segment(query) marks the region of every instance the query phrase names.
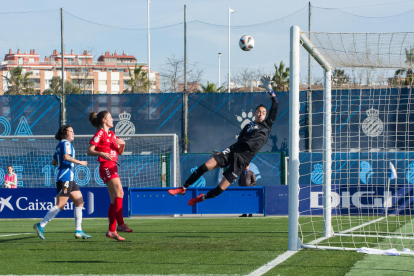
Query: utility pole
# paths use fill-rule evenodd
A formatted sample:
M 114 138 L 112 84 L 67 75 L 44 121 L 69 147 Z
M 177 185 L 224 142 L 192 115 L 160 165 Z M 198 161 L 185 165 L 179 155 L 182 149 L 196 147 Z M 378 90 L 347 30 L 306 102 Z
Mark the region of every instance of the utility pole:
M 187 153 L 188 151 L 188 101 L 187 80 L 187 24 L 186 9 L 186 5 L 184 5 L 184 81 L 183 102 L 183 153 Z
M 66 123 L 66 108 L 65 89 L 65 83 L 64 64 L 64 42 L 63 23 L 63 8 L 61 8 L 61 71 L 62 75 L 61 82 L 62 93 L 61 102 L 61 125 L 65 125 Z
M 151 0 L 147 0 L 147 29 L 148 27 L 147 34 L 147 39 L 148 57 L 148 73 L 147 75 L 149 83 L 148 89 L 148 93 L 151 93 L 151 89 L 150 74 L 150 16 L 149 9 Z

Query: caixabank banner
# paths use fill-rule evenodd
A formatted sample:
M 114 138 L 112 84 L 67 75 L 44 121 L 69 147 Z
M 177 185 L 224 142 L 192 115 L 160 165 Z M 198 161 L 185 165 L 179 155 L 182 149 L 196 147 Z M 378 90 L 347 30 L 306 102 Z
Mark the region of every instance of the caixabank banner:
M 56 203 L 56 188 L 20 188 L 16 189 L 0 189 L 0 218 L 43 218 L 46 214 Z M 107 188 L 101 187 L 94 188 L 81 188 L 84 201 L 83 217 L 107 217 L 110 200 Z M 57 218 L 74 218 L 75 204 L 69 199 L 63 210 L 58 213 Z M 123 213 L 124 217 L 129 216 L 128 193 L 128 188 L 124 188 L 123 209 Z

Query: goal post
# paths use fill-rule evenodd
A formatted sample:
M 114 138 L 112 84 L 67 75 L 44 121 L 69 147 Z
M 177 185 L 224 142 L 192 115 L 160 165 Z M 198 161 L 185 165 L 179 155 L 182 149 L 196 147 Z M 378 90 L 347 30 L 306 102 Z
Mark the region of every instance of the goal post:
M 136 134 L 132 135 L 116 135 L 126 141 L 126 146 L 123 155 L 118 157 L 118 171 L 123 187 L 176 187 L 181 185 L 180 159 L 178 141 L 178 136 L 174 134 Z M 57 167 L 52 166 L 51 161 L 58 142 L 53 135 L 35 135 L 33 136 L 0 136 L 0 155 L 1 163 L 5 165 L 0 168 L 0 186 L 2 186 L 7 165 L 12 165 L 18 177 L 18 187 L 48 187 L 53 186 Z M 87 155 L 90 140 L 94 135 L 76 135 L 72 144 L 75 150 L 75 159 L 88 162 L 88 166 L 75 165 L 74 179 L 80 186 L 91 187 L 105 186 L 99 175 L 99 163 L 96 157 Z
M 289 250 L 295 251 L 304 248 L 346 250 L 356 250 L 362 247 L 381 249 L 395 248 L 400 251 L 405 248 L 414 249 L 414 219 L 412 215 L 414 207 L 414 117 L 411 113 L 414 96 L 412 92 L 414 75 L 414 33 L 346 33 L 304 32 L 294 25 L 291 29 L 290 62 L 289 125 L 289 197 Z M 307 53 L 311 56 L 315 82 L 311 84 L 300 82 L 308 76 L 301 76 L 301 69 L 308 68 Z M 391 165 L 396 166 L 397 178 L 392 180 L 387 176 Z

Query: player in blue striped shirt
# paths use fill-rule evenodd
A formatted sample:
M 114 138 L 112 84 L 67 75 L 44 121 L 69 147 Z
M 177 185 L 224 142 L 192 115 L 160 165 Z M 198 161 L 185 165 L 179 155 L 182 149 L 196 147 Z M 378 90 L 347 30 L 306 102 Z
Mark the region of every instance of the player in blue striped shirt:
M 73 128 L 67 125 L 62 125 L 55 136 L 56 139 L 60 141 L 56 148 L 55 154 L 53 156 L 52 164 L 58 167 L 56 176 L 57 198 L 57 202 L 55 206 L 51 208 L 41 222 L 34 225 L 34 228 L 37 232 L 40 238 L 44 239 L 43 231 L 46 224 L 50 221 L 62 210 L 63 210 L 69 198 L 75 205 L 75 211 L 74 213 L 76 229 L 75 234 L 75 238 L 87 239 L 92 237 L 83 232 L 81 227 L 82 219 L 82 211 L 84 203 L 82 195 L 78 185 L 73 180 L 75 164 L 87 166 L 87 161 L 79 161 L 75 159 L 75 151 L 71 143 L 74 139 L 74 133 Z

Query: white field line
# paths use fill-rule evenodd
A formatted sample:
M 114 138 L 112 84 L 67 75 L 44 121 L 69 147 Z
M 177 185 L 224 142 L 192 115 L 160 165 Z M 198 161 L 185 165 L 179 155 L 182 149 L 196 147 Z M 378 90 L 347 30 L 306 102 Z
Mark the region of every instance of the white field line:
M 290 257 L 292 256 L 300 250 L 300 249 L 297 251 L 288 251 L 280 255 L 275 259 L 266 264 L 254 271 L 247 275 L 250 276 L 260 276 L 266 273 L 273 268 L 286 260 Z
M 6 237 L 10 236 L 23 235 L 32 234 L 36 234 L 36 232 L 31 232 L 33 233 L 20 233 L 14 234 L 0 235 L 0 237 Z

